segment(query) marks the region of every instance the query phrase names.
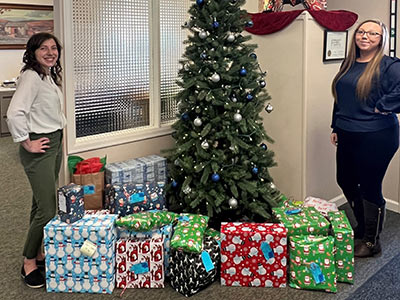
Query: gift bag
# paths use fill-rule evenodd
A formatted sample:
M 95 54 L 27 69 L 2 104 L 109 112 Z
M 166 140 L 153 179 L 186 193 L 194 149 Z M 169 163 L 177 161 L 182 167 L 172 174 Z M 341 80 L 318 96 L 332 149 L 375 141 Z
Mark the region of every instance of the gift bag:
M 86 174 L 72 174 L 72 182 L 79 185 L 83 186 L 84 194 L 84 204 L 85 210 L 94 210 L 103 208 L 103 201 L 104 179 L 104 171 Z

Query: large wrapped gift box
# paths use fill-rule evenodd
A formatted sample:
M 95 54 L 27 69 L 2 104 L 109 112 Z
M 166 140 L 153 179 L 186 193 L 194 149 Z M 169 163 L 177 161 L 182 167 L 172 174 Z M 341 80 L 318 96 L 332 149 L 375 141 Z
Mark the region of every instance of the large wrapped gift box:
M 332 203 L 324 199 L 323 199 L 310 196 L 304 200 L 304 206 L 309 207 L 313 207 L 319 211 L 323 216 L 327 217 L 329 211 L 330 212 L 335 212 L 339 211 L 335 203 Z
M 300 236 L 290 236 L 290 267 L 289 286 L 295 288 L 302 289 L 323 290 L 329 292 L 336 292 L 337 290 L 336 282 L 334 237 L 330 236 L 321 236 L 304 235 Z
M 44 228 L 44 243 L 46 258 L 46 288 L 48 292 L 68 292 L 91 293 L 112 293 L 115 285 L 115 255 L 116 233 L 115 225 L 116 215 L 84 215 L 83 218 L 71 224 L 60 221 L 57 217 L 53 218 Z
M 309 234 L 314 235 L 328 235 L 329 223 L 323 215 L 313 207 L 277 207 L 272 209 L 273 214 L 288 230 L 288 236 L 290 237 L 294 235 L 305 235 Z
M 82 186 L 78 185 L 72 183 L 68 185 L 58 188 L 58 214 L 61 221 L 68 223 L 72 223 L 82 218 L 85 212 L 84 205 L 83 190 Z
M 119 162 L 108 164 L 106 165 L 105 178 L 107 184 L 123 183 L 121 184 L 130 183 L 158 182 L 166 182 L 166 159 L 160 156 L 156 155 L 151 155 L 145 157 Z
M 328 217 L 331 223 L 333 232 L 335 239 L 336 254 L 335 255 L 336 261 L 336 265 L 337 281 L 339 282 L 354 283 L 354 236 L 352 228 L 348 219 L 344 211 L 339 211 L 337 212 L 329 212 Z
M 116 282 L 118 288 L 164 288 L 164 237 L 162 236 L 140 239 L 121 239 L 117 241 L 116 260 Z
M 227 223 L 223 222 L 221 225 L 221 284 L 228 286 L 280 287 L 286 287 L 287 259 L 287 230 L 282 224 L 262 223 Z
M 219 237 L 206 234 L 203 241 L 203 249 L 201 253 L 195 253 L 185 252 L 181 250 L 171 248 L 170 255 L 170 284 L 175 290 L 187 297 L 197 293 L 205 288 L 214 282 L 218 276 L 220 260 L 219 241 Z
M 110 210 L 111 213 L 123 216 L 142 211 L 153 210 L 159 210 L 163 209 L 165 205 L 164 188 L 164 183 L 161 182 L 157 183 L 152 183 L 148 182 L 143 184 L 107 184 L 105 190 L 105 208 Z

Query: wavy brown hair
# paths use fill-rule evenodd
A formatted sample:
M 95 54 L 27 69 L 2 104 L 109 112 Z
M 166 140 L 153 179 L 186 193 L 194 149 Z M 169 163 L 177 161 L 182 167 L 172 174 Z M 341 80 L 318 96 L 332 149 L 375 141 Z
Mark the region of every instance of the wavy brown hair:
M 26 50 L 23 56 L 23 60 L 24 64 L 25 64 L 21 70 L 23 72 L 29 69 L 36 71 L 40 75 L 42 79 L 47 75 L 43 68 L 37 60 L 35 55 L 35 51 L 41 46 L 43 42 L 52 39 L 55 41 L 57 47 L 58 53 L 58 57 L 55 65 L 50 68 L 50 75 L 56 84 L 60 87 L 62 79 L 61 75 L 62 69 L 60 61 L 61 55 L 61 50 L 62 48 L 60 43 L 57 38 L 53 35 L 49 33 L 41 32 L 31 36 L 27 43 Z
M 384 23 L 378 20 L 372 19 L 361 22 L 355 30 L 353 34 L 352 39 L 348 53 L 346 58 L 342 64 L 339 71 L 333 80 L 331 88 L 336 103 L 337 101 L 336 84 L 344 74 L 346 74 L 353 65 L 356 60 L 360 55 L 360 51 L 356 43 L 356 33 L 363 24 L 370 22 L 376 23 L 381 27 L 382 31 L 381 39 L 379 45 L 379 47 L 374 56 L 368 63 L 364 71 L 361 75 L 357 83 L 356 94 L 360 100 L 365 101 L 368 97 L 372 87 L 373 80 L 379 78 L 380 74 L 380 63 L 384 55 L 384 50 L 386 46 L 388 39 L 388 32 L 387 28 Z

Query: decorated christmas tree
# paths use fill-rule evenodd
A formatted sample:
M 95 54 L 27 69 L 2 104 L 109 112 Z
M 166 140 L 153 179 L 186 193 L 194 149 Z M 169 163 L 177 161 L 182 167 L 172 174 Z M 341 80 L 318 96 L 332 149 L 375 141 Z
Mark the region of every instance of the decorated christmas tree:
M 246 0 L 198 0 L 189 8 L 190 19 L 182 26 L 190 31 L 181 63 L 178 84 L 183 88 L 177 96 L 179 118 L 173 125 L 173 137 L 176 141 L 176 146 L 168 151 L 169 181 L 166 189 L 170 210 L 208 215 L 212 221 L 232 221 L 243 220 L 262 221 L 270 218 L 271 207 L 275 206 L 283 198 L 273 183 L 268 169 L 275 165 L 273 152 L 269 150 L 266 143 L 272 143 L 264 128 L 260 114 L 264 108 L 268 113 L 272 112 L 272 105 L 266 103 L 270 98 L 266 91 L 265 73 L 260 69 L 255 52 L 256 45 L 248 43 L 251 37 L 242 33 L 245 26 L 253 26 L 252 22 L 246 11 L 240 8 Z

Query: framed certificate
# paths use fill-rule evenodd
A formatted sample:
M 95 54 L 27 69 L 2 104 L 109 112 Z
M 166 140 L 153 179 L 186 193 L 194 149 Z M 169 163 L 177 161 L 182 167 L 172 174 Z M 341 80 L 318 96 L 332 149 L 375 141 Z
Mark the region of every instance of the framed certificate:
M 348 31 L 334 31 L 324 30 L 324 40 L 323 61 L 325 62 L 329 61 L 342 60 L 346 57 L 347 49 L 347 43 Z

